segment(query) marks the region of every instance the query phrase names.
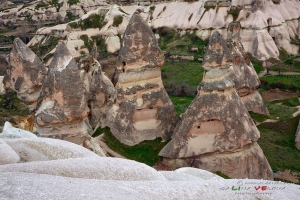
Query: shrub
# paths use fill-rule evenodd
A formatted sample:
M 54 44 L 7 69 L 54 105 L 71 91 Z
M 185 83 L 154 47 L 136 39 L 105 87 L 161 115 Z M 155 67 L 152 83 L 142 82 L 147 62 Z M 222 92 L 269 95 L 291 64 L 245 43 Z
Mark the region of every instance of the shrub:
M 83 20 L 81 20 L 77 22 L 70 22 L 69 25 L 73 28 L 82 28 L 80 29 L 85 30 L 91 28 L 98 28 L 100 29 L 105 25 L 104 20 L 104 16 L 96 14 L 91 14 L 89 17 Z
M 114 27 L 118 27 L 123 21 L 123 17 L 119 15 L 120 16 L 115 16 L 113 21 L 113 25 Z

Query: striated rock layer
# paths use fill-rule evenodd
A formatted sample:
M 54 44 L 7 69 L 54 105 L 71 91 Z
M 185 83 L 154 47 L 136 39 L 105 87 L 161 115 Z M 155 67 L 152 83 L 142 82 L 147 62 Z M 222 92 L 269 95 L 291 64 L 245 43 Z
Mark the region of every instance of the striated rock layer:
M 229 77 L 228 73 L 233 57 L 225 42 L 219 33 L 215 32 L 210 38 L 208 47 L 204 57 L 203 66 L 205 70 L 204 78 L 198 88 L 198 93 L 189 107 L 183 115 L 182 120 L 177 126 L 171 140 L 161 151 L 159 155 L 165 158 L 164 161 L 173 168 L 176 168 L 176 159 L 182 159 L 181 165 L 186 166 L 190 166 L 215 171 L 220 171 L 231 177 L 239 178 L 243 177 L 254 178 L 273 179 L 272 172 L 267 160 L 256 142 L 259 138 L 260 134 L 243 103 L 234 88 L 234 84 Z M 245 165 L 240 163 L 241 159 L 247 161 Z
M 103 73 L 100 63 L 96 60 L 97 54 L 97 48 L 94 44 L 94 47 L 90 54 L 85 58 L 81 59 L 79 63 L 80 77 L 84 84 L 84 86 L 87 92 L 87 103 L 90 110 L 89 117 L 89 121 L 92 127 L 96 128 L 100 126 L 105 122 L 107 110 L 111 107 L 114 102 L 115 96 L 115 91 L 114 86 L 108 77 Z
M 62 41 L 58 44 L 48 71 L 47 77 L 43 85 L 37 104 L 36 109 L 35 120 L 37 127 L 37 131 L 41 137 L 51 137 L 63 139 L 79 144 L 80 144 L 90 136 L 88 136 L 89 126 L 87 117 L 89 110 L 87 103 L 85 93 L 85 89 L 80 79 L 76 63 L 63 42 Z
M 9 56 L 9 65 L 6 73 L 3 80 L 4 86 L 5 88 L 9 88 L 17 92 L 18 96 L 21 100 L 32 102 L 36 102 L 40 93 L 41 88 L 46 76 L 47 72 L 47 68 L 43 64 L 36 54 L 28 47 L 23 43 L 21 39 L 16 38 L 13 43 L 13 48 Z
M 130 145 L 134 145 L 144 140 L 152 140 L 161 136 L 164 140 L 169 138 L 175 127 L 178 119 L 173 105 L 166 92 L 162 84 L 160 68 L 164 62 L 164 56 L 158 45 L 156 38 L 147 24 L 138 13 L 134 13 L 123 36 L 122 46 L 119 53 L 115 77 L 117 96 L 115 103 L 108 113 L 108 118 L 107 123 L 115 137 L 125 144 Z
M 227 29 L 228 34 L 227 45 L 229 48 L 233 57 L 232 64 L 229 69 L 229 76 L 234 83 L 235 84 L 235 88 L 238 94 L 241 98 L 244 104 L 248 111 L 251 111 L 262 114 L 269 115 L 268 109 L 264 104 L 263 100 L 260 94 L 255 89 L 260 85 L 260 81 L 258 76 L 240 40 L 240 32 L 241 26 L 239 22 L 231 22 L 228 26 L 228 31 Z

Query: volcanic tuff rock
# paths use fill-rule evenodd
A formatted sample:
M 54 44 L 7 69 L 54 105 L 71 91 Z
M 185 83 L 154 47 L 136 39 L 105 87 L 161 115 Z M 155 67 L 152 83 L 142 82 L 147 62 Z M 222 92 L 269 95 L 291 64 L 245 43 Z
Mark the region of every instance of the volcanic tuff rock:
M 296 133 L 295 144 L 296 142 L 296 146 L 300 151 L 300 120 L 299 122 Z
M 50 65 L 46 80 L 43 85 L 37 104 L 36 109 L 35 120 L 37 127 L 37 131 L 40 136 L 64 139 L 79 144 L 81 144 L 84 140 L 89 138 L 88 133 L 90 129 L 87 117 L 89 110 L 86 99 L 85 90 L 80 78 L 76 63 L 64 43 L 65 42 L 60 41 L 57 47 Z
M 200 38 L 205 39 L 209 37 L 216 28 L 226 39 L 226 31 L 229 23 L 233 21 L 240 21 L 242 26 L 241 35 L 241 40 L 246 52 L 250 53 L 260 60 L 266 60 L 271 57 L 276 58 L 279 56 L 279 49 L 282 48 L 291 54 L 297 54 L 300 45 L 291 44 L 291 42 L 296 36 L 300 37 L 299 19 L 300 15 L 299 8 L 300 2 L 296 0 L 283 0 L 279 2 L 274 2 L 270 0 L 253 0 L 211 1 L 204 0 L 202 1 L 184 2 L 178 0 L 164 3 L 161 1 L 150 1 L 154 4 L 145 7 L 145 2 L 138 7 L 132 0 L 125 6 L 114 5 L 108 6 L 100 6 L 84 15 L 79 5 L 73 5 L 68 8 L 77 8 L 78 13 L 82 20 L 93 14 L 101 15 L 105 17 L 103 25 L 99 33 L 92 29 L 82 30 L 79 28 L 73 28 L 70 34 L 66 34 L 67 40 L 78 40 L 80 35 L 86 34 L 90 37 L 100 35 L 106 38 L 107 50 L 111 52 L 117 51 L 120 47 L 120 38 L 117 36 L 123 34 L 131 16 L 138 9 L 142 10 L 141 15 L 153 29 L 158 29 L 162 27 L 167 27 L 182 33 L 182 34 L 187 32 L 196 35 Z M 30 44 L 41 43 L 47 41 L 52 30 L 57 27 L 46 27 L 38 30 L 36 35 Z M 13 11 L 2 14 L 4 21 L 13 20 L 8 17 L 16 18 Z M 116 17 L 123 18 L 122 23 L 118 25 L 114 24 Z M 25 16 L 24 11 L 28 8 L 23 8 L 18 11 L 16 15 Z M 76 55 L 80 56 L 80 48 L 78 48 Z M 44 19 L 50 16 L 42 15 Z M 180 12 L 177 11 L 180 7 Z
M 28 47 L 23 43 L 21 39 L 16 38 L 13 43 L 13 48 L 9 56 L 9 65 L 6 73 L 3 80 L 4 86 L 6 88 L 10 88 L 17 92 L 19 98 L 26 101 L 33 102 L 37 101 L 41 88 L 46 76 L 47 72 L 47 68 L 43 64 L 36 54 Z
M 1 55 L 0 53 L 0 76 L 4 76 L 6 73 L 8 66 L 8 64 L 7 60 L 9 58 L 5 55 Z
M 115 137 L 125 144 L 129 145 L 133 145 L 145 140 L 152 140 L 161 136 L 164 140 L 169 138 L 175 127 L 178 119 L 173 105 L 166 92 L 162 84 L 160 68 L 164 62 L 164 57 L 163 53 L 158 46 L 157 40 L 146 22 L 141 17 L 138 13 L 134 13 L 123 36 L 122 46 L 119 53 L 115 75 L 117 95 L 115 103 L 108 113 L 108 118 L 107 123 Z
M 107 110 L 111 107 L 114 102 L 115 96 L 115 91 L 114 86 L 107 76 L 103 73 L 100 63 L 96 60 L 97 54 L 97 48 L 94 44 L 94 47 L 90 54 L 85 58 L 81 59 L 79 63 L 80 76 L 85 88 L 87 92 L 87 102 L 90 109 L 89 117 L 89 121 L 92 127 L 94 128 L 102 125 L 106 117 Z
M 219 33 L 215 32 L 210 38 L 208 47 L 204 57 L 203 66 L 205 73 L 204 77 L 198 88 L 198 93 L 189 107 L 183 115 L 182 120 L 177 126 L 171 140 L 161 151 L 159 155 L 165 158 L 164 161 L 171 165 L 177 159 L 182 159 L 185 166 L 190 166 L 212 170 L 214 170 L 220 166 L 229 166 L 231 167 L 219 169 L 225 174 L 231 177 L 248 177 L 269 179 L 273 178 L 271 169 L 262 151 L 259 147 L 255 146 L 260 134 L 249 114 L 234 88 L 234 84 L 228 76 L 228 71 L 233 59 L 232 55 L 225 42 Z M 246 164 L 252 165 L 251 169 L 245 168 L 247 165 L 238 165 L 239 161 L 244 155 L 246 160 L 250 162 Z M 224 155 L 228 159 L 222 159 Z M 230 164 L 235 162 L 235 166 Z M 231 155 L 237 155 L 232 158 Z M 205 157 L 204 161 L 201 157 Z
M 227 41 L 227 45 L 231 51 L 233 57 L 233 61 L 231 66 L 229 69 L 229 76 L 234 83 L 238 94 L 241 98 L 244 104 L 248 111 L 251 111 L 262 114 L 269 115 L 269 113 L 262 99 L 260 94 L 256 90 L 260 83 L 258 76 L 247 54 L 244 49 L 242 44 L 240 41 L 240 31 L 241 27 L 240 22 L 231 22 L 228 26 L 227 33 L 228 31 Z

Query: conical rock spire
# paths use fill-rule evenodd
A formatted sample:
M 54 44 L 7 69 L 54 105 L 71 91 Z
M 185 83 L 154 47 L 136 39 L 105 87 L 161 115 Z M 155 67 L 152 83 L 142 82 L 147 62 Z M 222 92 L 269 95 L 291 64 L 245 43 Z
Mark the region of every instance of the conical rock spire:
M 13 48 L 9 56 L 9 64 L 8 69 L 3 81 L 5 88 L 10 88 L 17 92 L 19 98 L 26 101 L 33 102 L 37 101 L 41 88 L 47 73 L 47 68 L 43 64 L 36 54 L 28 47 L 23 43 L 21 39 L 16 38 L 13 43 Z
M 80 145 L 88 136 L 89 126 L 87 122 L 87 117 L 89 110 L 86 102 L 85 89 L 80 79 L 76 63 L 67 48 L 64 42 L 60 41 L 54 54 L 53 59 L 49 66 L 49 70 L 36 106 L 35 121 L 37 125 L 37 131 L 41 136 L 50 137 L 55 137 L 71 141 Z
M 115 76 L 117 96 L 115 103 L 108 113 L 107 123 L 115 137 L 125 144 L 130 145 L 134 145 L 144 140 L 152 140 L 158 137 L 168 139 L 172 133 L 176 125 L 178 120 L 174 106 L 164 88 L 162 81 L 160 68 L 164 61 L 164 56 L 158 45 L 157 40 L 145 21 L 140 17 L 138 13 L 134 13 L 124 34 L 121 48 L 119 54 Z
M 210 39 L 203 64 L 206 71 L 203 79 L 198 88 L 198 93 L 193 101 L 182 117 L 182 121 L 178 124 L 175 130 L 171 141 L 160 151 L 159 155 L 165 158 L 164 160 L 167 164 L 179 167 L 187 165 L 213 171 L 221 171 L 225 174 L 231 177 L 245 177 L 272 179 L 272 172 L 268 163 L 261 150 L 256 142 L 259 138 L 260 134 L 243 103 L 234 88 L 234 83 L 228 78 L 228 72 L 232 59 L 231 53 L 221 35 L 216 31 Z M 244 156 L 251 161 L 252 170 L 248 170 L 245 165 L 238 166 L 239 160 Z M 229 155 L 234 155 L 231 159 Z M 235 166 L 235 170 L 231 169 Z

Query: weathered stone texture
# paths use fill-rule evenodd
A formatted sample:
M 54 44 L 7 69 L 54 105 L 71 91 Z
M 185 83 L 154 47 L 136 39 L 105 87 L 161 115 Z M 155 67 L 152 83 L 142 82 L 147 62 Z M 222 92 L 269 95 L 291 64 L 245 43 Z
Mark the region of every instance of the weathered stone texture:
M 96 60 L 97 54 L 97 49 L 95 45 L 90 54 L 85 58 L 81 59 L 79 63 L 80 77 L 84 84 L 84 86 L 87 92 L 87 103 L 90 110 L 89 117 L 89 121 L 92 127 L 96 128 L 102 125 L 106 118 L 107 110 L 111 107 L 114 102 L 116 92 L 115 91 L 114 86 L 107 76 L 103 73 L 100 63 Z
M 136 12 L 132 17 L 124 34 L 121 48 L 119 54 L 115 76 L 117 96 L 115 103 L 108 113 L 107 123 L 115 137 L 125 144 L 130 145 L 134 145 L 144 140 L 152 140 L 161 136 L 164 140 L 170 137 L 175 127 L 178 120 L 174 106 L 168 96 L 162 84 L 160 68 L 164 61 L 164 56 L 158 45 L 156 38 L 147 24 Z
M 9 56 L 9 64 L 7 72 L 3 80 L 4 86 L 6 88 L 10 88 L 16 91 L 19 98 L 26 101 L 33 102 L 37 101 L 38 95 L 39 97 L 40 90 L 45 79 L 47 72 L 47 68 L 43 64 L 36 54 L 28 47 L 18 38 L 16 38 L 13 43 L 13 48 Z
M 7 59 L 5 55 L 0 55 L 0 76 L 4 76 L 6 73 L 8 66 L 8 64 Z
M 259 138 L 260 134 L 234 87 L 234 83 L 230 79 L 228 75 L 230 64 L 233 59 L 232 55 L 225 42 L 219 33 L 215 32 L 210 39 L 204 59 L 203 64 L 205 70 L 205 75 L 198 88 L 198 93 L 193 101 L 182 117 L 182 121 L 178 124 L 175 130 L 171 141 L 160 151 L 159 155 L 164 157 L 164 163 L 174 168 L 182 166 L 191 166 L 213 171 L 220 171 L 233 178 L 258 178 L 273 179 L 271 168 L 256 142 Z M 248 165 L 253 166 L 249 171 Z M 179 164 L 175 162 L 180 160 Z
M 76 143 L 81 144 L 84 139 L 88 137 L 87 133 L 90 125 L 85 120 L 89 111 L 87 104 L 85 93 L 85 89 L 81 81 L 75 60 L 73 58 L 64 43 L 61 41 L 58 45 L 52 61 L 50 65 L 48 74 L 41 91 L 36 108 L 35 121 L 37 125 L 37 130 L 40 136 L 54 137 L 58 137 L 62 139 L 67 138 L 83 138 L 81 139 L 71 139 L 70 141 L 76 141 Z
M 233 57 L 232 64 L 229 70 L 229 75 L 230 79 L 234 82 L 237 92 L 241 98 L 245 105 L 248 111 L 251 111 L 262 114 L 269 115 L 268 109 L 264 104 L 263 100 L 258 92 L 256 92 L 256 88 L 259 87 L 260 83 L 259 78 L 241 42 L 240 33 L 241 26 L 240 22 L 231 22 L 228 26 L 227 32 L 228 36 L 227 45 L 229 48 Z
M 223 153 L 217 152 L 208 154 L 204 154 L 200 156 L 192 156 L 188 158 L 182 159 L 164 159 L 164 163 L 171 167 L 172 171 L 176 169 L 183 166 L 191 166 L 197 168 L 203 169 L 212 172 L 218 172 L 218 171 L 223 173 L 231 178 L 240 178 L 273 180 L 273 174 L 270 166 L 259 145 L 256 142 L 246 146 L 243 150 L 235 152 L 227 153 Z

